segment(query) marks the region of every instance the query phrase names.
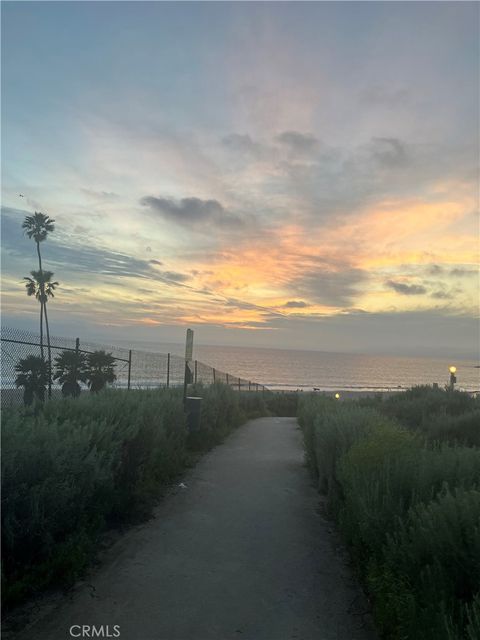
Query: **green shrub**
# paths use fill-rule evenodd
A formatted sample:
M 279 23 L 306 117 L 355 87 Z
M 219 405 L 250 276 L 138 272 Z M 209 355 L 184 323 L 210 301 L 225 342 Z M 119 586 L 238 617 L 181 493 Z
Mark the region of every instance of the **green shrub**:
M 336 498 L 339 487 L 337 469 L 338 464 L 344 454 L 358 441 L 366 438 L 375 427 L 386 422 L 385 418 L 369 408 L 362 409 L 348 403 L 338 403 L 334 402 L 331 407 L 330 411 L 325 411 L 317 416 L 314 423 L 315 458 L 317 462 L 319 483 L 320 489 L 326 492 L 332 501 Z
M 343 454 L 347 452 L 354 442 L 368 434 L 368 430 L 385 421 L 382 416 L 369 407 L 363 408 L 353 403 L 345 402 L 340 403 L 330 397 L 313 394 L 309 394 L 300 398 L 299 405 L 298 419 L 303 431 L 307 463 L 318 481 L 320 490 L 328 494 L 332 492 L 338 485 L 336 471 L 337 464 Z
M 261 392 L 241 392 L 239 395 L 240 408 L 246 419 L 253 419 L 268 415 L 269 411 L 266 404 L 264 396 Z
M 476 447 L 480 446 L 480 407 L 455 416 L 445 415 L 434 416 L 427 418 L 421 423 L 419 429 L 432 441 L 440 440 L 452 443 L 460 443 Z
M 413 407 L 425 393 L 431 401 L 432 391 L 416 389 L 403 405 L 397 398 L 393 403 L 395 410 L 384 411 L 385 402 L 377 400 L 339 403 L 317 396 L 304 397 L 300 402 L 299 418 L 304 434 L 307 458 L 318 475 L 321 489 L 327 492 L 329 503 L 350 548 L 361 576 L 366 580 L 373 600 L 376 619 L 385 637 L 397 640 L 472 640 L 479 637 L 480 621 L 480 449 L 459 444 L 451 445 L 445 437 L 434 437 L 433 423 L 453 432 L 454 424 L 469 436 L 462 440 L 472 445 L 475 408 L 471 398 L 456 396 L 445 398 L 445 392 L 433 390 L 444 404 L 440 413 L 427 405 L 421 420 L 412 420 Z M 408 429 L 396 421 L 401 418 L 410 420 Z
M 246 418 L 240 407 L 240 394 L 229 386 L 221 383 L 216 383 L 209 386 L 198 384 L 193 387 L 192 394 L 202 398 L 201 408 L 200 429 L 189 434 L 188 443 L 191 448 L 196 449 L 207 450 L 222 441 L 231 431 L 242 423 Z
M 478 599 L 480 568 L 480 492 L 476 490 L 457 489 L 453 493 L 446 489 L 436 499 L 426 504 L 422 503 L 411 509 L 404 520 L 400 521 L 395 532 L 388 536 L 383 548 L 381 561 L 371 567 L 368 579 L 370 587 L 375 595 L 375 606 L 377 617 L 383 631 L 397 638 L 413 638 L 420 640 L 437 640 L 441 638 L 465 638 L 465 632 L 471 635 L 474 629 L 479 630 Z
M 93 535 L 104 526 L 106 510 L 113 492 L 113 455 L 97 449 L 91 443 L 92 433 L 98 428 L 103 428 L 104 424 L 92 423 L 91 427 L 78 427 L 68 420 L 63 422 L 47 422 L 42 415 L 37 419 L 10 416 L 3 424 L 2 506 L 3 572 L 5 582 L 2 591 L 6 603 L 22 598 L 32 590 L 42 588 L 54 580 L 72 578 L 83 566 L 83 556 L 88 553 Z M 78 543 L 76 553 L 65 558 L 66 550 L 74 537 Z
M 159 494 L 159 488 L 174 479 L 189 461 L 189 445 L 204 449 L 218 442 L 246 417 L 239 405 L 239 395 L 224 384 L 202 389 L 202 427 L 197 442 L 193 441 L 194 434 L 187 434 L 182 394 L 179 390 L 118 391 L 111 390 L 48 402 L 37 415 L 18 409 L 5 410 L 2 417 L 2 436 L 3 452 L 2 479 L 3 599 L 9 607 L 53 583 L 72 582 L 91 559 L 99 536 L 105 528 L 148 516 Z
M 480 636 L 480 591 L 473 599 L 471 605 L 467 605 L 465 606 L 467 618 L 466 629 L 466 640 L 477 640 Z
M 405 511 L 411 503 L 410 465 L 418 449 L 414 435 L 387 422 L 372 428 L 343 455 L 338 464 L 338 479 L 342 493 L 342 501 L 335 506 L 338 511 L 340 526 L 360 563 L 370 558 L 378 549 L 378 544 L 397 515 Z
M 395 418 L 408 427 L 414 428 L 435 417 L 440 417 L 444 416 L 455 417 L 479 407 L 477 399 L 464 392 L 456 391 L 447 391 L 436 387 L 424 386 L 416 386 L 403 393 L 399 393 L 386 398 L 382 404 L 382 410 L 385 414 Z
M 371 558 L 379 551 L 378 541 L 395 527 L 398 519 L 404 517 L 410 507 L 418 503 L 431 501 L 445 486 L 469 489 L 480 484 L 480 452 L 469 448 L 441 446 L 434 449 L 424 447 L 415 434 L 391 425 L 385 424 L 372 431 L 368 437 L 356 443 L 341 460 L 338 475 L 344 496 L 340 514 L 341 526 L 349 542 L 359 557 Z
M 314 394 L 304 394 L 299 398 L 298 405 L 297 418 L 303 434 L 306 462 L 314 478 L 318 480 L 319 472 L 316 454 L 316 420 L 319 420 L 329 413 L 336 410 L 336 406 L 332 398 L 326 396 Z
M 270 391 L 265 393 L 265 403 L 268 411 L 271 415 L 285 417 L 297 417 L 299 393 L 295 392 L 284 392 L 280 391 L 272 392 Z

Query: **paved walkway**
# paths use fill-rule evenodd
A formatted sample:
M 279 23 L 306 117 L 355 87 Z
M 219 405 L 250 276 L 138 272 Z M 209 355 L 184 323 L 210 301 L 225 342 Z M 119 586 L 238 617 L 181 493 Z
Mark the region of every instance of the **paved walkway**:
M 104 637 L 113 637 L 118 624 L 121 640 L 371 640 L 375 636 L 363 625 L 364 604 L 341 557 L 334 549 L 338 542 L 329 525 L 317 512 L 318 495 L 311 485 L 303 461 L 301 436 L 295 420 L 290 418 L 264 418 L 249 422 L 203 458 L 184 480 L 186 486 L 164 500 L 157 510 L 155 519 L 130 532 L 115 545 L 103 567 L 67 601 L 34 625 L 20 637 L 38 640 L 62 640 L 79 634 L 78 626 L 70 633 L 71 625 L 103 625 Z

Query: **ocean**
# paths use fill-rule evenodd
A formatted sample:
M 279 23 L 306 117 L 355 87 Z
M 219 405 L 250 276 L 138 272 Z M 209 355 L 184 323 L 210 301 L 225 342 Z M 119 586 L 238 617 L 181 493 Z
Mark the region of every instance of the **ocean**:
M 280 349 L 224 346 L 194 345 L 194 358 L 211 366 L 239 377 L 260 383 L 272 389 L 285 390 L 302 389 L 306 391 L 315 388 L 326 391 L 337 390 L 362 391 L 370 392 L 400 390 L 416 385 L 437 383 L 442 388 L 449 380 L 449 368 L 453 363 L 457 368 L 457 388 L 472 392 L 478 392 L 480 388 L 480 374 L 479 363 L 472 360 L 458 360 L 438 358 L 354 354 Z M 131 348 L 152 352 L 184 355 L 184 345 L 146 342 L 130 343 Z

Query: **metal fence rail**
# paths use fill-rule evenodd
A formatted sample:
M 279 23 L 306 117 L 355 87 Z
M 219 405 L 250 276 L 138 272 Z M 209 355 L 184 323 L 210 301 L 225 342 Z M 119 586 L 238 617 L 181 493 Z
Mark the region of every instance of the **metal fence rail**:
M 178 355 L 149 352 L 90 342 L 75 338 L 50 337 L 52 368 L 52 377 L 55 373 L 55 359 L 64 351 L 76 351 L 87 354 L 102 350 L 112 355 L 114 359 L 116 380 L 111 386 L 122 389 L 179 387 L 183 385 L 185 369 L 185 359 Z M 16 368 L 20 361 L 29 356 L 41 356 L 40 336 L 34 333 L 2 326 L 1 333 L 1 407 L 17 405 L 23 403 L 23 389 L 16 386 L 17 373 Z M 258 392 L 267 390 L 264 385 L 219 370 L 197 360 L 188 362 L 191 373 L 190 382 L 209 385 L 219 381 L 231 386 L 233 390 Z M 61 388 L 57 381 L 52 380 L 52 396 L 59 396 Z M 47 362 L 48 354 L 46 337 L 43 338 L 43 357 Z M 81 384 L 85 390 L 87 385 Z

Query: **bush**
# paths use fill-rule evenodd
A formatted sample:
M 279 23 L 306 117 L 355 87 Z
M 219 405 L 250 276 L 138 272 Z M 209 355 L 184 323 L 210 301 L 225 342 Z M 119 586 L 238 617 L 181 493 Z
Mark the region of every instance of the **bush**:
M 468 440 L 472 442 L 474 404 L 472 400 L 438 391 L 443 408 L 441 413 L 429 405 L 432 395 L 428 389 L 411 391 L 404 404 L 396 397 L 384 414 L 386 402 L 374 401 L 335 403 L 326 398 L 310 396 L 302 399 L 299 409 L 299 420 L 304 432 L 307 459 L 318 476 L 321 488 L 327 492 L 330 506 L 348 543 L 361 575 L 366 581 L 373 600 L 375 616 L 385 636 L 397 640 L 454 640 L 479 638 L 480 624 L 480 449 L 472 447 L 432 441 L 433 423 L 447 425 L 452 434 L 455 425 L 469 435 Z M 428 397 L 422 420 L 414 419 L 413 410 L 423 395 Z M 395 418 L 409 419 L 410 430 L 400 425 Z M 428 431 L 430 440 L 424 441 Z
M 383 631 L 389 633 L 398 638 L 413 638 L 420 640 L 433 640 L 465 637 L 464 632 L 470 633 L 471 638 L 480 636 L 471 634 L 475 628 L 480 629 L 478 614 L 480 562 L 480 492 L 475 489 L 458 489 L 453 492 L 446 489 L 428 504 L 422 503 L 411 509 L 406 518 L 400 522 L 395 532 L 388 536 L 382 550 L 382 560 L 370 569 L 369 584 L 375 595 L 377 618 Z
M 385 420 L 381 415 L 368 407 L 360 408 L 352 403 L 340 403 L 330 397 L 319 395 L 310 394 L 302 397 L 299 402 L 299 423 L 303 431 L 307 463 L 313 475 L 318 481 L 320 490 L 325 493 L 332 492 L 338 485 L 336 471 L 338 461 L 343 454 L 360 438 L 367 435 L 367 429 Z
M 447 391 L 436 387 L 424 386 L 417 386 L 404 392 L 393 395 L 385 399 L 382 406 L 382 411 L 387 415 L 394 417 L 407 427 L 413 428 L 420 427 L 422 423 L 436 417 L 455 417 L 479 407 L 477 399 L 464 392 L 456 391 Z
M 195 385 L 191 393 L 202 398 L 201 408 L 200 429 L 189 434 L 188 441 L 189 446 L 194 449 L 208 450 L 223 440 L 231 430 L 240 425 L 247 418 L 240 408 L 239 393 L 227 385 L 219 383 L 208 386 L 200 384 Z
M 265 395 L 265 403 L 269 413 L 274 416 L 291 417 L 297 417 L 299 393 L 295 392 L 274 392 L 268 391 Z
M 204 449 L 218 442 L 246 417 L 239 405 L 239 394 L 224 385 L 219 384 L 202 390 L 202 426 L 200 434 L 187 434 L 182 395 L 178 390 L 121 391 L 113 390 L 47 402 L 37 415 L 16 409 L 3 412 L 2 518 L 3 554 L 3 598 L 6 605 L 12 605 L 52 584 L 73 581 L 91 559 L 99 536 L 106 528 L 149 516 L 159 494 L 159 489 L 183 471 L 190 458 L 189 445 Z
M 316 453 L 316 430 L 315 423 L 318 417 L 319 420 L 332 411 L 336 410 L 334 401 L 329 397 L 312 394 L 304 394 L 299 400 L 298 405 L 297 418 L 303 434 L 306 462 L 314 478 L 318 481 L 319 471 Z
M 5 580 L 2 591 L 6 604 L 20 600 L 31 591 L 40 589 L 57 580 L 71 580 L 84 565 L 84 558 L 89 554 L 96 533 L 104 525 L 109 499 L 113 492 L 114 455 L 99 451 L 92 443 L 92 434 L 105 427 L 104 423 L 92 423 L 89 427 L 80 428 L 69 420 L 62 422 L 47 422 L 42 415 L 37 420 L 11 414 L 3 423 L 2 507 L 3 575 Z M 67 553 L 74 540 L 75 553 Z
M 371 431 L 368 437 L 355 444 L 340 460 L 338 476 L 344 497 L 339 517 L 342 529 L 360 560 L 373 558 L 379 550 L 378 541 L 395 527 L 399 518 L 403 518 L 412 506 L 421 502 L 429 503 L 446 486 L 470 489 L 480 483 L 480 452 L 468 448 L 443 446 L 433 449 L 424 447 L 417 436 L 394 425 L 384 424 Z
M 268 415 L 269 411 L 266 404 L 263 393 L 257 392 L 241 392 L 239 395 L 240 408 L 246 419 L 253 419 Z
M 191 393 L 202 398 L 200 429 L 189 435 L 189 446 L 195 449 L 208 449 L 222 441 L 225 436 L 234 428 L 247 420 L 270 415 L 279 415 L 284 416 L 295 415 L 298 394 L 270 392 L 239 392 L 226 385 L 220 383 L 216 383 L 208 386 L 200 384 L 194 386 Z
M 420 426 L 421 431 L 426 435 L 428 439 L 434 441 L 439 440 L 451 443 L 460 443 L 476 447 L 480 446 L 480 407 L 455 416 L 443 415 L 430 417 L 425 419 Z

